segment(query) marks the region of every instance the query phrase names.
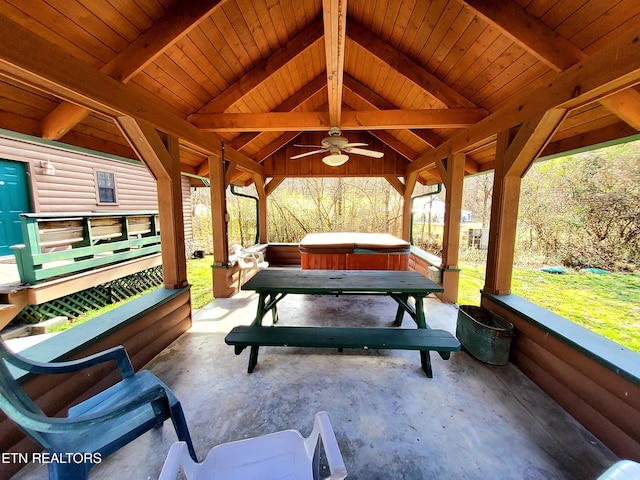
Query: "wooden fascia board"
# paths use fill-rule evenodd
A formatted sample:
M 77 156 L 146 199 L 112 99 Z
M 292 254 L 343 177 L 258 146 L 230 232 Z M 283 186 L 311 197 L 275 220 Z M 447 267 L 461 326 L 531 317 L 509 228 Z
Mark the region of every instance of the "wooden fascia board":
M 323 0 L 323 15 L 326 69 L 329 111 L 329 120 L 332 127 L 341 127 L 342 99 L 342 93 L 344 70 L 345 42 L 347 0 Z
M 296 58 L 321 39 L 323 35 L 323 25 L 321 20 L 317 20 L 283 46 L 257 65 L 250 71 L 222 92 L 197 112 L 200 113 L 220 113 L 225 111 L 278 71 Z
M 193 0 L 184 4 L 180 3 L 151 26 L 102 68 L 102 72 L 124 83 L 130 80 L 203 20 L 212 14 L 214 10 L 221 6 L 227 0 Z M 81 106 L 67 102 L 63 102 L 50 112 L 41 122 L 42 137 L 46 139 L 59 139 L 81 121 L 89 114 L 89 110 Z
M 102 73 L 0 14 L 0 30 L 3 34 L 0 38 L 0 74 L 43 90 L 63 99 L 77 104 L 112 118 L 127 116 L 148 123 L 158 130 L 177 137 L 194 149 L 208 154 L 220 156 L 222 147 L 221 139 L 215 135 L 200 130 L 174 113 L 170 107 L 134 84 L 124 84 Z M 235 152 L 238 163 L 249 171 L 262 173 L 264 168 L 239 152 Z
M 347 37 L 394 70 L 418 86 L 450 108 L 477 108 L 477 106 L 419 65 L 356 22 L 350 21 L 347 30 Z
M 382 110 L 360 111 L 343 111 L 340 129 L 345 130 L 365 130 L 425 128 L 463 128 L 476 123 L 486 115 L 483 109 L 430 109 L 428 110 Z M 332 126 L 327 112 L 285 112 L 194 114 L 189 117 L 190 122 L 202 130 L 213 132 L 281 131 L 322 131 L 327 130 Z
M 604 145 L 626 137 L 637 135 L 637 131 L 631 127 L 625 122 L 618 122 L 618 123 L 594 130 L 582 133 L 566 138 L 549 143 L 541 153 L 541 157 L 554 156 L 567 152 L 578 151 L 584 150 L 585 145 Z
M 418 172 L 432 165 L 436 160 L 444 158 L 455 152 L 466 151 L 488 141 L 493 135 L 540 115 L 549 110 L 556 108 L 572 109 L 592 102 L 640 82 L 640 42 L 635 28 L 627 31 L 620 35 L 614 44 L 592 55 L 570 68 L 556 75 L 553 79 L 545 81 L 535 88 L 512 98 L 506 105 L 473 126 L 463 130 L 436 148 L 422 155 L 419 159 L 408 166 L 409 171 Z

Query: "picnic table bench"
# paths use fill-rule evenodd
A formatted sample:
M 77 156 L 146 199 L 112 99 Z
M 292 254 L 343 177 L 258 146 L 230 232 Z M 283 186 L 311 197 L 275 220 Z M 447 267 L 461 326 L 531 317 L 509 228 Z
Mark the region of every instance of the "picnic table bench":
M 259 346 L 314 347 L 318 348 L 391 349 L 419 350 L 422 368 L 428 377 L 432 378 L 432 372 L 429 351 L 437 351 L 443 359 L 448 359 L 451 352 L 460 350 L 460 343 L 450 332 L 429 328 L 425 321 L 423 299 L 431 292 L 442 291 L 442 288 L 417 272 L 403 271 L 348 271 L 314 270 L 268 269 L 260 272 L 242 287 L 246 290 L 255 290 L 259 295 L 256 318 L 250 326 L 236 326 L 225 338 L 226 343 L 235 347 L 235 353 L 240 354 L 246 347 L 251 347 L 248 372 L 252 372 L 257 365 Z M 288 294 L 351 295 L 357 294 L 390 296 L 397 302 L 398 308 L 395 319 L 395 325 L 400 328 L 405 311 L 416 323 L 418 329 L 362 327 L 321 327 L 275 326 L 278 322 L 277 305 Z M 274 326 L 262 326 L 262 319 L 271 310 Z M 410 297 L 414 298 L 414 306 L 409 301 Z

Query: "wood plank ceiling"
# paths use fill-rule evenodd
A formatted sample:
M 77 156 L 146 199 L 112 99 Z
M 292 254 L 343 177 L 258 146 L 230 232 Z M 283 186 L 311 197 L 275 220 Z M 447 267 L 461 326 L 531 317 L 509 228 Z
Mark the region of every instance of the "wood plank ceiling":
M 640 129 L 640 72 L 633 59 L 640 57 L 640 3 L 636 0 L 423 0 L 396 1 L 336 0 L 189 0 L 99 0 L 3 0 L 0 7 L 0 128 L 135 159 L 135 155 L 113 119 L 123 115 L 135 117 L 180 138 L 181 169 L 188 174 L 208 176 L 208 155 L 219 153 L 223 142 L 225 159 L 234 167 L 228 177 L 236 184 L 250 184 L 255 173 L 269 177 L 353 175 L 373 175 L 400 178 L 414 172 L 423 184 L 439 181 L 435 162 L 455 150 L 467 153 L 466 174 L 492 169 L 496 132 L 522 123 L 558 106 L 570 111 L 541 154 L 555 153 L 633 135 Z M 323 164 L 321 154 L 292 161 L 290 157 L 307 151 L 296 144 L 318 145 L 330 127 L 339 127 L 348 141 L 368 143 L 370 149 L 385 152 L 381 160 L 353 154 L 345 165 L 333 168 Z M 606 54 L 608 47 L 627 54 L 626 58 Z M 595 74 L 581 77 L 590 67 Z

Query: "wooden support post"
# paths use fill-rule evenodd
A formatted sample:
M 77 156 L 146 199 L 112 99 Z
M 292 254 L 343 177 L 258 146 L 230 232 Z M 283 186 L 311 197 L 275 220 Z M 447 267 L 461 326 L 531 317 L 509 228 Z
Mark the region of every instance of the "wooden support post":
M 464 170 L 466 158 L 465 153 L 456 153 L 444 161 L 438 161 L 436 164 L 446 189 L 443 241 L 442 262 L 442 284 L 444 288 L 444 293 L 438 295 L 443 302 L 452 303 L 457 302 L 459 279 L 458 259 L 459 251 L 460 229 L 464 176 Z
M 156 180 L 157 186 L 163 267 L 164 285 L 166 289 L 178 289 L 187 286 L 186 259 L 184 240 L 184 227 L 181 178 L 178 139 L 173 136 L 166 136 L 162 137 L 156 129 L 150 125 L 129 117 L 118 117 L 116 121 L 131 145 Z
M 208 160 L 209 166 L 211 206 L 212 218 L 213 242 L 214 257 L 213 266 L 213 290 L 214 298 L 230 297 L 235 291 L 233 287 L 233 279 L 231 274 L 232 270 L 229 266 L 229 254 L 227 220 L 226 197 L 225 166 L 220 156 L 209 156 Z
M 520 176 L 506 175 L 505 162 L 511 131 L 507 131 L 499 133 L 496 147 L 496 155 L 491 213 L 487 263 L 484 292 L 500 295 L 510 295 L 510 289 L 514 255 L 521 180 Z
M 267 201 L 267 194 L 265 188 L 265 184 L 264 177 L 258 173 L 253 175 L 254 182 L 258 196 L 258 217 L 257 219 L 259 236 L 258 241 L 259 243 L 264 244 L 268 243 L 268 238 Z
M 402 229 L 402 238 L 406 241 L 410 241 L 411 227 L 411 214 L 412 205 L 411 198 L 414 191 L 417 180 L 417 174 L 411 174 L 405 177 L 405 182 L 403 200 Z
M 494 180 L 486 274 L 484 291 L 491 294 L 504 295 L 510 294 L 511 279 L 514 259 L 517 222 L 521 182 L 523 177 L 544 148 L 566 115 L 567 109 L 553 109 L 521 125 L 499 133 L 497 138 Z

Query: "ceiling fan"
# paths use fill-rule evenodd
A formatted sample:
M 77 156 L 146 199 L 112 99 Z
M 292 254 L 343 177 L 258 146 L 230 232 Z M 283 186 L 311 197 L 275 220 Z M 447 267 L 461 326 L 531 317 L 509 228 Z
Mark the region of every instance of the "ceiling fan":
M 321 160 L 326 164 L 330 166 L 339 166 L 345 163 L 350 158 L 342 152 L 362 155 L 377 158 L 383 157 L 384 153 L 360 148 L 368 145 L 365 143 L 349 143 L 347 138 L 340 136 L 340 130 L 333 126 L 329 131 L 329 136 L 323 139 L 320 146 L 314 145 L 294 145 L 297 147 L 314 147 L 319 149 L 290 157 L 293 159 L 297 159 L 319 153 L 330 152 Z

